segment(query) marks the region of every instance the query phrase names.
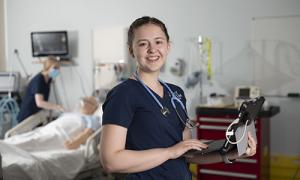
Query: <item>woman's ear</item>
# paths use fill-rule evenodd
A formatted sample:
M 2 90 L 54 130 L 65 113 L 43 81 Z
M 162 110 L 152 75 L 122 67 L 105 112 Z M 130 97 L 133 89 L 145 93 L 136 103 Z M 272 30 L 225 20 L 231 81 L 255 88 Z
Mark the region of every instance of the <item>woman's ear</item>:
M 133 50 L 132 47 L 128 47 L 128 50 L 131 56 L 134 58 Z
M 52 69 L 56 66 L 55 65 L 51 65 L 46 71 L 49 73 L 51 69 Z
M 171 42 L 168 42 L 168 47 L 167 45 L 168 51 L 168 55 L 170 53 L 171 49 Z

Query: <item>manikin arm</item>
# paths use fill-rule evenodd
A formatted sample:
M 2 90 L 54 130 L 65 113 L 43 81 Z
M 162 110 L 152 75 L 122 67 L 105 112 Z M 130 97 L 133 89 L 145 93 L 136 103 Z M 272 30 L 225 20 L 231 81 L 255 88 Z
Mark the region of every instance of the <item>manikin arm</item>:
M 87 129 L 83 129 L 85 130 L 73 138 L 69 140 L 65 141 L 65 146 L 69 149 L 77 149 L 80 145 L 85 143 L 89 136 L 93 134 L 93 130 L 89 128 L 85 128 Z

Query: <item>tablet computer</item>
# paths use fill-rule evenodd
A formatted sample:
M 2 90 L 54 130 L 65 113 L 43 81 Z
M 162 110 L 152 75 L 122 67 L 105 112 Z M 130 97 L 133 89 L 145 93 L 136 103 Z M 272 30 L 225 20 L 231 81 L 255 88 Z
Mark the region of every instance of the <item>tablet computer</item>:
M 263 96 L 255 98 L 254 99 L 246 100 L 242 103 L 239 109 L 238 116 L 238 122 L 235 124 L 230 127 L 229 131 L 237 132 L 235 131 L 241 126 L 245 125 L 247 126 L 254 122 L 257 116 L 261 110 L 265 99 Z M 193 155 L 200 154 L 204 155 L 205 154 L 217 151 L 219 152 L 224 151 L 222 152 L 227 152 L 234 148 L 236 148 L 236 144 L 232 144 L 226 139 L 222 139 L 218 140 L 215 140 L 206 142 L 207 145 L 208 143 L 208 147 L 207 149 L 197 150 L 191 150 L 186 153 L 188 154 L 192 153 Z M 235 142 L 236 141 L 235 136 L 236 135 L 231 135 L 228 139 L 233 142 Z

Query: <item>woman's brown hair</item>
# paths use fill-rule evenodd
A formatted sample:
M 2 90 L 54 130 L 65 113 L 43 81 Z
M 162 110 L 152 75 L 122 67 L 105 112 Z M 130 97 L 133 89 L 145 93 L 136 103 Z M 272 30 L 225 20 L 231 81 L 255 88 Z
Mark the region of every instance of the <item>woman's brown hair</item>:
M 158 19 L 153 17 L 145 16 L 142 17 L 137 19 L 131 24 L 129 29 L 128 32 L 128 36 L 127 43 L 129 48 L 133 47 L 132 46 L 132 44 L 134 37 L 134 30 L 135 30 L 144 25 L 149 24 L 153 24 L 159 26 L 165 34 L 168 42 L 169 42 L 169 35 L 166 27 L 164 23 Z
M 51 67 L 54 65 L 55 67 L 59 67 L 60 65 L 58 60 L 53 56 L 49 56 L 43 63 L 43 71 L 48 71 L 50 68 Z

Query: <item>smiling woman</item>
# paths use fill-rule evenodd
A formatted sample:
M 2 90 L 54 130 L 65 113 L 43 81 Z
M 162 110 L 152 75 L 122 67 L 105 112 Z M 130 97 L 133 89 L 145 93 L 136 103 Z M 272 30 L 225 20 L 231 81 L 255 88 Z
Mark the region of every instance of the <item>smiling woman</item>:
M 142 20 L 133 23 L 128 33 L 128 41 L 129 51 L 132 56 L 137 60 L 138 64 L 138 68 L 142 70 L 147 72 L 151 72 L 157 74 L 162 66 L 165 62 L 168 53 L 170 48 L 169 40 L 169 36 L 166 27 L 153 18 L 152 23 L 142 25 L 138 28 L 134 28 L 135 26 L 139 26 Z
M 100 152 L 101 163 L 106 170 L 110 172 L 114 172 L 129 173 L 125 179 L 140 179 L 144 180 L 151 179 L 172 179 L 191 180 L 192 178 L 188 166 L 188 162 L 207 163 L 218 162 L 222 161 L 222 156 L 218 153 L 200 157 L 192 157 L 186 158 L 182 155 L 192 149 L 200 150 L 208 146 L 197 139 L 191 139 L 191 133 L 190 128 L 196 127 L 196 124 L 188 120 L 186 112 L 186 100 L 183 90 L 177 86 L 163 81 L 159 79 L 159 73 L 166 60 L 170 50 L 169 36 L 165 24 L 156 18 L 146 16 L 136 19 L 131 25 L 128 32 L 128 48 L 131 55 L 137 62 L 137 72 L 127 80 L 118 85 L 109 92 L 103 107 L 103 127 L 101 139 Z M 250 148 L 255 151 L 256 147 L 254 139 L 250 137 Z M 230 159 L 237 158 L 235 151 L 228 154 Z M 248 153 L 246 156 L 253 155 Z

